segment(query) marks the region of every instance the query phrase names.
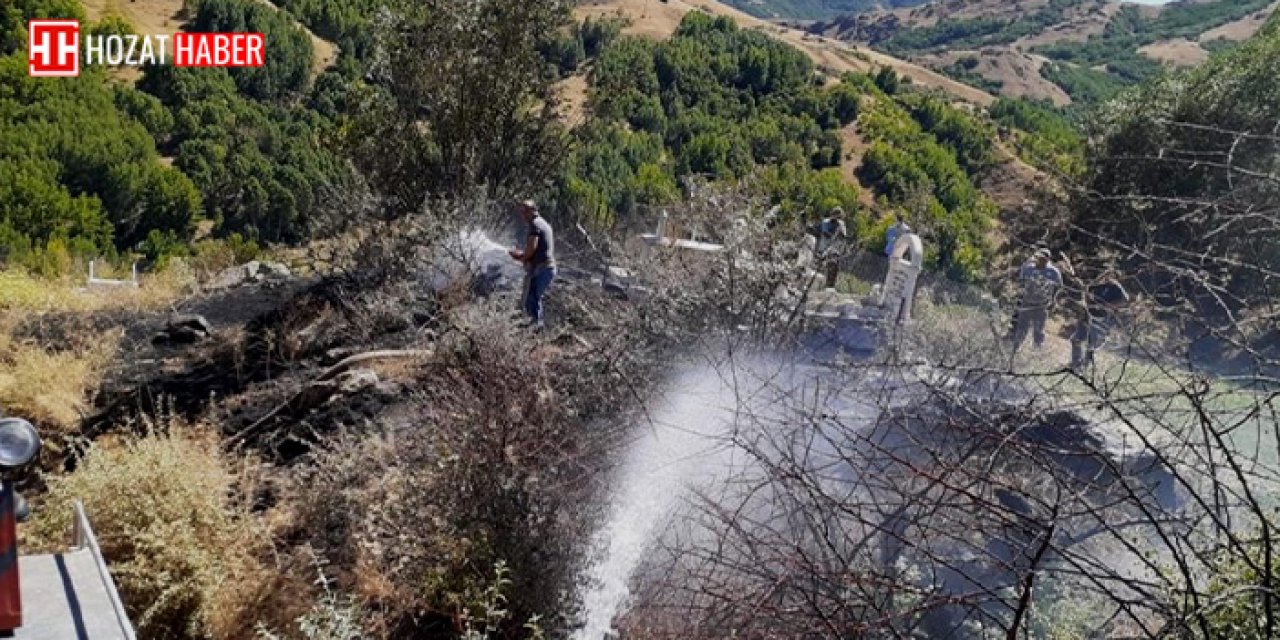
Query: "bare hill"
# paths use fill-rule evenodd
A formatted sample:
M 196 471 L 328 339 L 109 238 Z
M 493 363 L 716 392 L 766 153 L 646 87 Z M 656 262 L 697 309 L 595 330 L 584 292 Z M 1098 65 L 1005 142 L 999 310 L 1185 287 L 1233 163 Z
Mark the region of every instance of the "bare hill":
M 1094 99 L 1157 74 L 1162 66 L 1195 66 L 1208 58 L 1211 50 L 1251 37 L 1280 3 L 1269 0 L 1183 0 L 1162 6 L 1139 5 L 1109 0 L 937 0 L 921 6 L 863 13 L 809 25 L 809 32 L 875 48 L 992 92 L 1048 100 L 1061 105 L 1076 99 Z

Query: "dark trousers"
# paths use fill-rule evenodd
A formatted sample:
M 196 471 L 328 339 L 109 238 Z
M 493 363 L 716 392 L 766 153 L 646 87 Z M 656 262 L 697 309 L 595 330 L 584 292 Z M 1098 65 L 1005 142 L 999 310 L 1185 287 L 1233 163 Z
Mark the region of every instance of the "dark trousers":
M 536 268 L 526 276 L 526 286 L 524 300 L 524 309 L 534 323 L 541 323 L 543 319 L 543 298 L 552 284 L 556 274 L 555 267 L 544 267 Z
M 1071 367 L 1077 368 L 1092 364 L 1095 352 L 1099 348 L 1104 344 L 1110 331 L 1110 324 L 1106 319 L 1098 318 L 1086 318 L 1078 321 L 1071 337 L 1072 349 L 1072 358 Z
M 831 289 L 835 287 L 838 280 L 839 272 L 839 261 L 837 257 L 833 256 L 828 256 L 824 261 L 823 268 L 825 279 L 825 288 Z
M 1048 313 L 1048 309 L 1043 307 L 1034 307 L 1032 308 L 1021 308 L 1017 310 L 1013 338 L 1013 348 L 1015 352 L 1020 348 L 1029 333 L 1033 334 L 1034 345 L 1038 348 L 1044 345 L 1045 337 L 1045 327 Z

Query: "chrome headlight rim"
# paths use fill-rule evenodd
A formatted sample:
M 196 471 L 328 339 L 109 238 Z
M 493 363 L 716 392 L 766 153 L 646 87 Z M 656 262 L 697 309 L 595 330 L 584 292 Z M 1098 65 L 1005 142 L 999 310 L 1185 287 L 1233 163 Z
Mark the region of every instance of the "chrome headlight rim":
M 41 448 L 41 443 L 38 432 L 30 422 L 19 418 L 0 418 L 0 468 L 18 468 L 26 465 L 37 457 Z

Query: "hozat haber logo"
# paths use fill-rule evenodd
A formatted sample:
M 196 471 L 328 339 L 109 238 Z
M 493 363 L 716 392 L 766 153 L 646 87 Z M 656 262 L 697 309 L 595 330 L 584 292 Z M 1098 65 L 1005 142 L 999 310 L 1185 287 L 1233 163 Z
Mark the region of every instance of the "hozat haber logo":
M 82 36 L 79 21 L 59 19 L 33 19 L 28 22 L 28 51 L 29 77 L 63 77 L 80 75 L 82 55 L 86 65 L 141 66 L 152 64 L 172 64 L 179 67 L 262 67 L 264 57 L 264 39 L 262 33 L 177 33 L 172 35 L 90 34 Z

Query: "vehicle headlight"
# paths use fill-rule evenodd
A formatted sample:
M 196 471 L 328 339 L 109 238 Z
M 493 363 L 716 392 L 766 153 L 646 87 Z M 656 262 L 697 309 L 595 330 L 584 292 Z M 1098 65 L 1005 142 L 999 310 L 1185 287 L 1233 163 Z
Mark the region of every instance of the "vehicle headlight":
M 28 463 L 36 457 L 40 450 L 41 444 L 37 430 L 26 420 L 15 418 L 2 418 L 0 422 L 0 467 L 20 467 Z

